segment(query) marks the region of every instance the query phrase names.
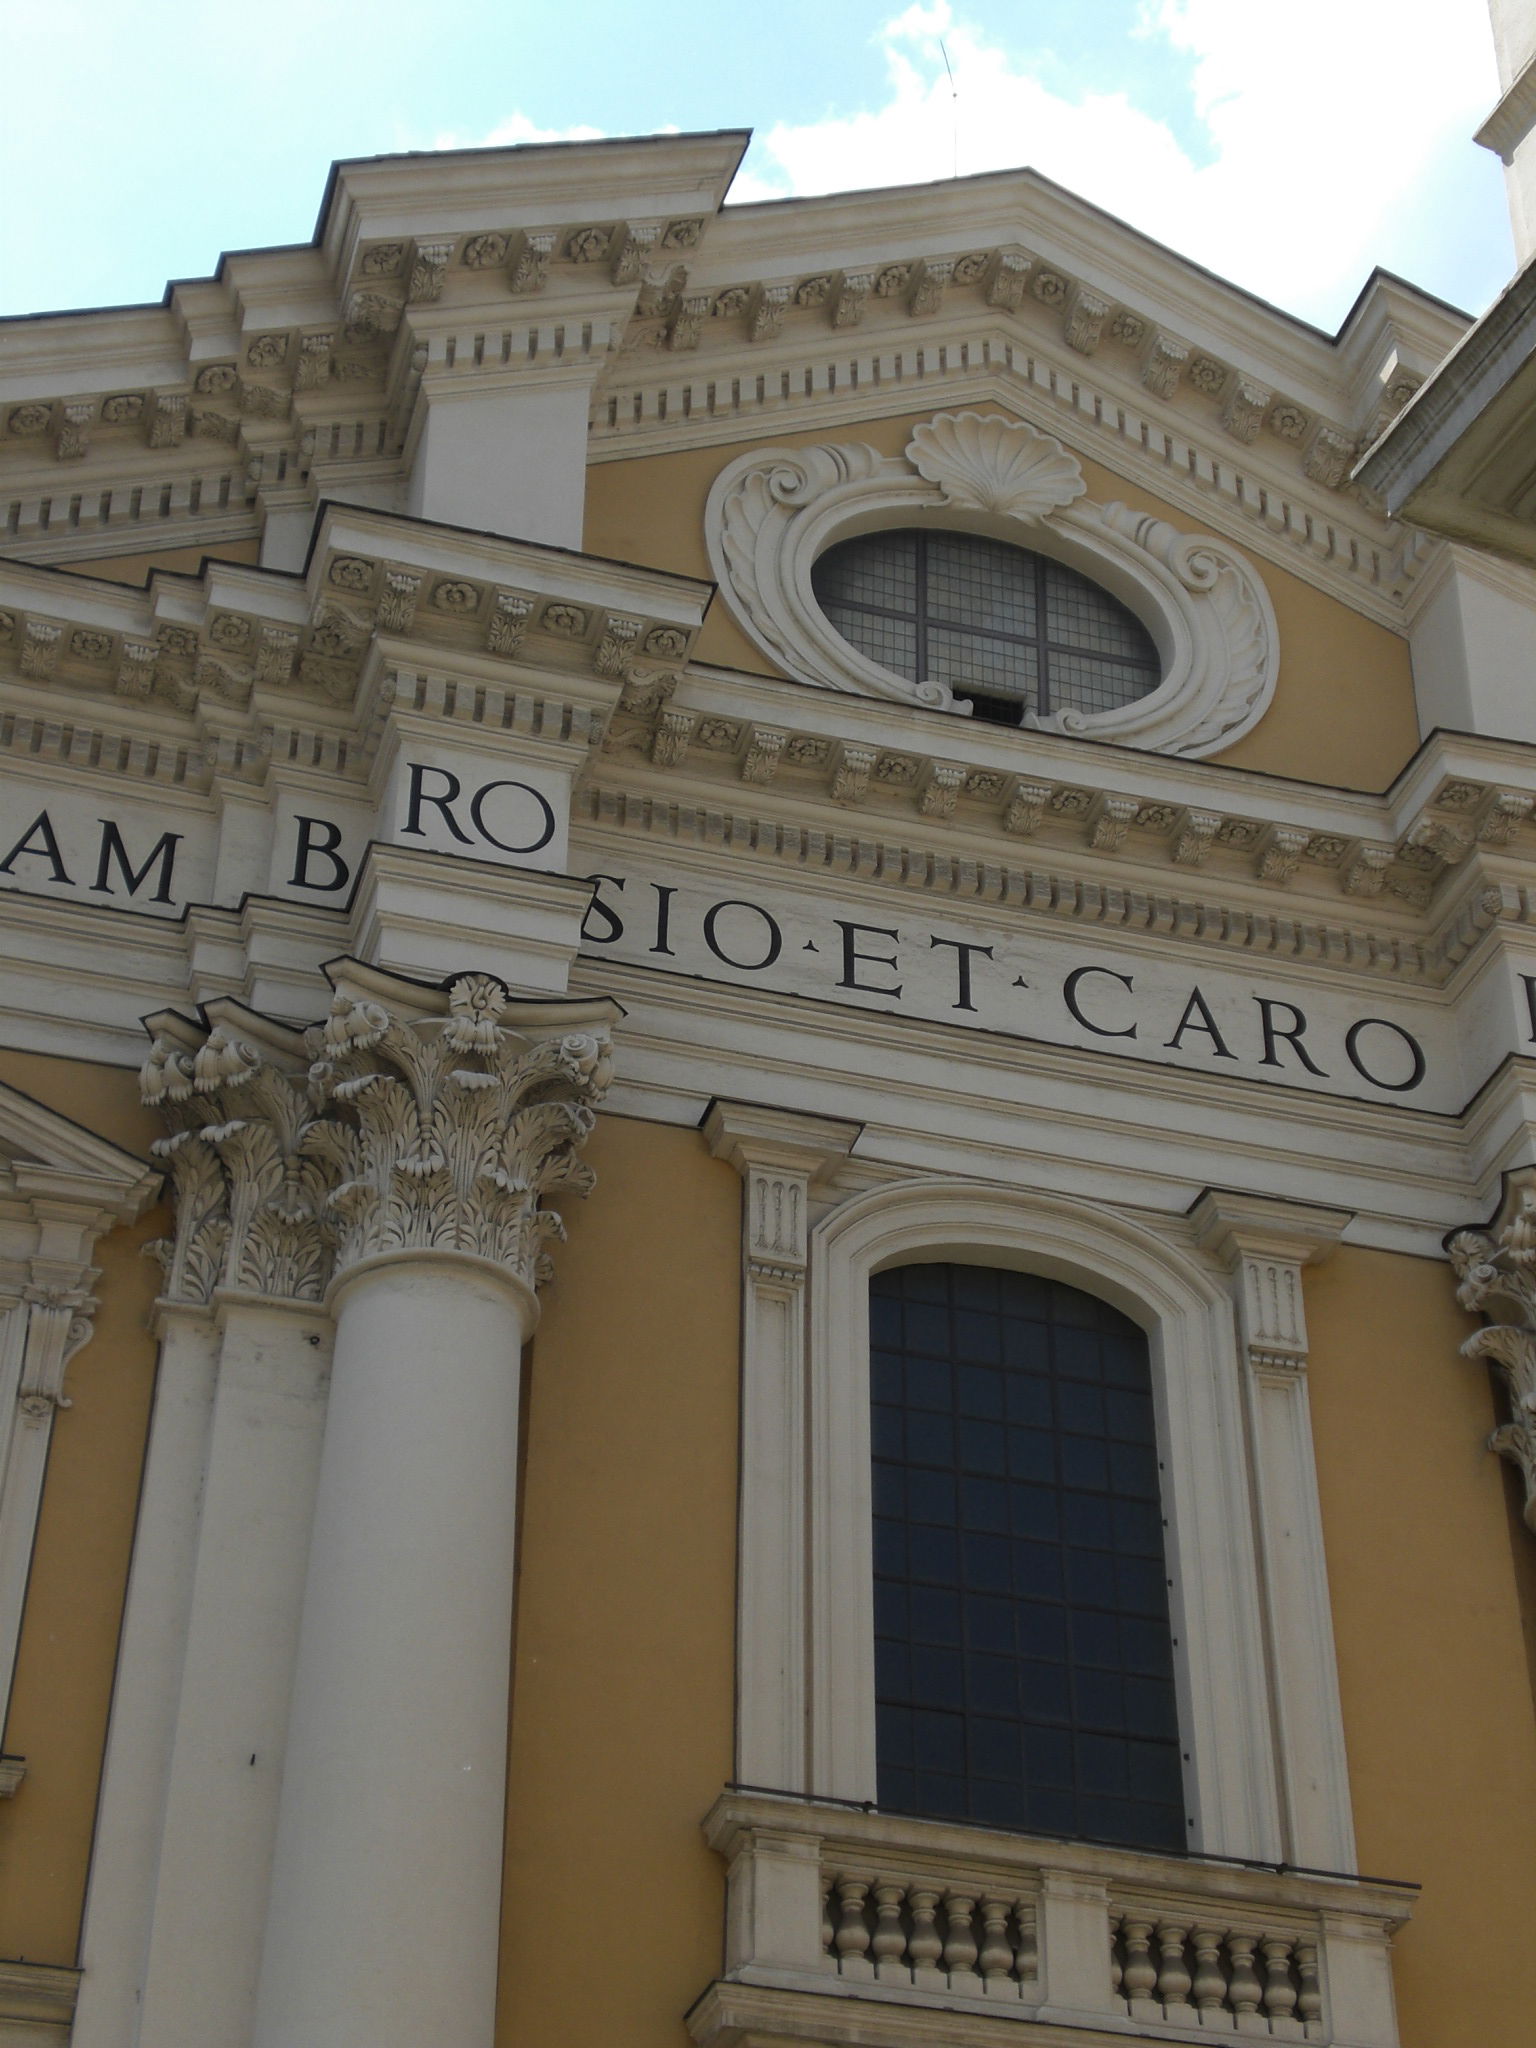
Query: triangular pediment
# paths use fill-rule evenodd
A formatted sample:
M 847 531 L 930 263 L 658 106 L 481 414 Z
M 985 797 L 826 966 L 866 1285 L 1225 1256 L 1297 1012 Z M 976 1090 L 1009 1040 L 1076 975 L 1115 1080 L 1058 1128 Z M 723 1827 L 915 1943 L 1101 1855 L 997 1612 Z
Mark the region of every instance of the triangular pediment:
M 132 1221 L 154 1198 L 162 1178 L 150 1165 L 13 1087 L 0 1083 L 0 1198 L 33 1199 L 41 1196 L 93 1201 L 122 1221 Z

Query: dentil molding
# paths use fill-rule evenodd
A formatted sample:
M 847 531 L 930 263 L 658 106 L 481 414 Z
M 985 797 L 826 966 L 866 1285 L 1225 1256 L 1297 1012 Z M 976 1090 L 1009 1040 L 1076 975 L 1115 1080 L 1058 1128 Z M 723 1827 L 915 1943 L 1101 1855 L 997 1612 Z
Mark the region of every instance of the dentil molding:
M 754 452 L 727 465 L 713 485 L 705 512 L 711 566 L 734 613 L 759 648 L 797 680 L 817 687 L 965 713 L 971 706 L 940 681 L 903 679 L 861 655 L 831 627 L 813 592 L 815 560 L 838 541 L 887 526 L 926 526 L 982 533 L 1059 559 L 1118 596 L 1147 625 L 1162 658 L 1163 682 L 1146 697 L 1108 712 L 1024 713 L 1027 726 L 1193 757 L 1228 747 L 1256 724 L 1272 700 L 1278 668 L 1278 635 L 1270 600 L 1256 572 L 1236 550 L 1212 536 L 1188 534 L 1119 503 L 1090 501 L 1078 461 L 1057 440 L 1022 421 L 969 412 L 940 414 L 917 428 L 902 455 L 888 458 L 860 442 Z
M 197 1022 L 168 1011 L 148 1020 L 155 1038 L 141 1077 L 145 1101 L 162 1109 L 172 1129 L 155 1147 L 168 1169 L 175 1195 L 176 1234 L 153 1248 L 165 1267 L 165 1298 L 204 1304 L 223 1289 L 318 1303 L 334 1277 L 363 1260 L 394 1252 L 457 1253 L 488 1260 L 508 1270 L 531 1294 L 550 1272 L 546 1246 L 564 1235 L 559 1215 L 544 1200 L 556 1190 L 585 1195 L 593 1179 L 579 1157 L 611 1075 L 609 1028 L 619 1012 L 607 1000 L 550 1003 L 515 1000 L 493 975 L 464 973 L 435 990 L 348 959 L 326 967 L 334 995 L 325 1021 L 300 1032 L 228 1001 L 209 1004 Z

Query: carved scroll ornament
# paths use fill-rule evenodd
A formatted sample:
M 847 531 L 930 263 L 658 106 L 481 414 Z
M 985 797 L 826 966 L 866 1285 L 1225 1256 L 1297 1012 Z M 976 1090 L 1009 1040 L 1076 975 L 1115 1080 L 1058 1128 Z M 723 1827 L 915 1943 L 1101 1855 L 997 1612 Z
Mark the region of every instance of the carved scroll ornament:
M 146 1101 L 162 1108 L 173 1128 L 155 1147 L 172 1176 L 177 1234 L 151 1248 L 165 1266 L 168 1298 L 205 1303 L 221 1287 L 310 1302 L 321 1301 L 333 1277 L 361 1259 L 401 1251 L 468 1253 L 503 1266 L 532 1290 L 549 1275 L 548 1244 L 564 1235 L 547 1194 L 588 1192 L 593 1176 L 578 1158 L 610 1078 L 609 1004 L 518 1004 L 494 976 L 466 973 L 436 992 L 363 968 L 337 989 L 324 1023 L 296 1033 L 227 1002 L 208 1006 L 211 1028 L 163 1015 L 141 1078 Z
M 1272 701 L 1279 659 L 1275 617 L 1262 581 L 1241 554 L 1213 536 L 1191 535 L 1117 502 L 1091 501 L 1077 460 L 1060 442 L 1023 421 L 967 412 L 938 415 L 916 428 L 902 456 L 888 457 L 860 442 L 753 452 L 729 464 L 714 482 L 705 514 L 712 568 L 736 617 L 758 646 L 792 677 L 815 686 L 965 713 L 970 703 L 937 680 L 909 681 L 863 656 L 832 627 L 814 595 L 811 572 L 818 557 L 841 539 L 884 527 L 923 526 L 982 533 L 1055 557 L 1113 592 L 1144 620 L 1163 657 L 1163 681 L 1148 696 L 1106 712 L 1025 713 L 1025 725 L 1193 757 L 1227 747 L 1253 727 Z
M 1508 1175 L 1501 1209 L 1486 1230 L 1455 1232 L 1445 1245 L 1458 1279 L 1457 1297 L 1465 1309 L 1488 1316 L 1489 1323 L 1461 1345 L 1462 1356 L 1491 1360 L 1506 1393 L 1510 1416 L 1489 1435 L 1489 1448 L 1515 1466 L 1524 1480 L 1524 1522 L 1536 1533 L 1536 1168 Z

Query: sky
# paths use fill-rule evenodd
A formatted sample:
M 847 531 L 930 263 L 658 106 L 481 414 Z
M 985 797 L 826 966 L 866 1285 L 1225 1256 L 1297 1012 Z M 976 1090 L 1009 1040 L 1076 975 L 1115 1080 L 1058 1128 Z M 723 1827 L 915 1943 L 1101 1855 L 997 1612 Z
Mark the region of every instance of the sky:
M 741 201 L 943 178 L 1028 164 L 1236 283 L 1332 332 L 1377 264 L 1474 313 L 1482 310 L 1514 270 L 1499 162 L 1469 139 L 1499 96 L 1485 0 L 918 0 L 772 0 L 761 9 L 690 0 L 274 0 L 188 12 L 178 0 L 7 0 L 3 49 L 12 86 L 0 117 L 0 313 L 159 300 L 167 279 L 210 274 L 222 250 L 308 240 L 331 160 L 409 150 L 661 131 L 751 127 L 755 138 L 730 197 Z

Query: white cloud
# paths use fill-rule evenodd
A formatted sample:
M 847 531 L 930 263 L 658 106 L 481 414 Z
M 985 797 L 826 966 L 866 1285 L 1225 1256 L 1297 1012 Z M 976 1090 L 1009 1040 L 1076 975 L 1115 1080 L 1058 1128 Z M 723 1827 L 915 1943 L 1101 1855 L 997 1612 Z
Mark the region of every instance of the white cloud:
M 1498 94 L 1483 0 L 1197 0 L 1144 0 L 1138 37 L 1163 40 L 1188 66 L 1194 109 L 1210 137 L 1210 160 L 1194 162 L 1169 127 L 1118 92 L 1069 97 L 1050 88 L 957 18 L 946 0 L 897 14 L 881 32 L 890 90 L 876 109 L 802 125 L 776 124 L 759 141 L 751 171 L 736 180 L 733 201 L 949 178 L 1026 163 L 1233 281 L 1311 318 L 1334 324 L 1375 262 L 1408 270 L 1434 289 L 1456 288 L 1425 274 L 1429 245 L 1456 240 L 1422 210 L 1470 191 L 1497 204 L 1497 180 L 1467 140 Z M 1493 250 L 1489 291 L 1511 267 L 1496 218 L 1479 226 Z M 943 36 L 956 96 L 938 42 Z
M 1071 93 L 1053 88 L 955 14 L 949 0 L 917 0 L 878 31 L 888 89 L 877 107 L 802 124 L 778 123 L 759 136 L 729 195 L 733 203 L 938 180 L 1027 164 L 1227 279 L 1332 329 L 1375 265 L 1395 269 L 1434 292 L 1480 307 L 1513 270 L 1496 165 L 1468 140 L 1498 96 L 1485 0 L 1142 0 L 1126 73 L 1136 74 L 1135 45 L 1162 43 L 1160 79 L 1180 64 L 1209 147 L 1192 157 L 1167 121 L 1145 110 L 1127 91 Z M 543 129 L 519 111 L 483 137 L 439 136 L 437 147 L 600 139 L 605 131 L 586 126 Z M 1092 39 L 1092 8 L 1084 5 L 1084 42 Z
M 515 112 L 487 134 L 471 137 L 452 132 L 440 134 L 434 139 L 433 148 L 443 150 L 470 147 L 512 146 L 571 141 L 592 141 L 605 139 L 605 130 L 583 125 L 562 128 L 541 128 L 521 112 Z

